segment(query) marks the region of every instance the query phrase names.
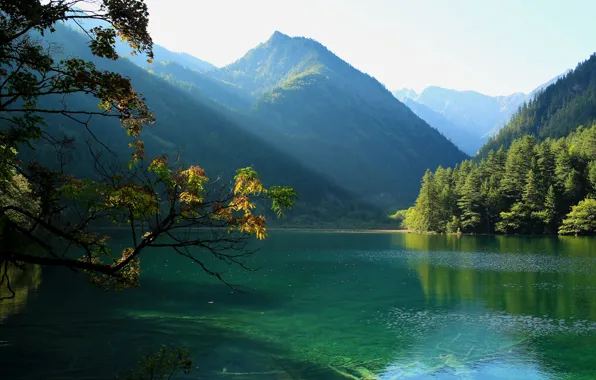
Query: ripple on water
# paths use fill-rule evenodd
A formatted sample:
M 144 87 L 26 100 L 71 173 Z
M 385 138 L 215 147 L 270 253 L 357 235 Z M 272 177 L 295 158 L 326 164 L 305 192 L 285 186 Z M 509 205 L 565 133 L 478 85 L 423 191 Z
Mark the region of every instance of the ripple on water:
M 388 251 L 361 252 L 357 254 L 366 260 L 377 261 L 375 260 L 405 262 L 411 265 L 422 263 L 457 269 L 470 269 L 490 271 L 523 272 L 545 272 L 558 273 L 565 272 L 578 273 L 593 272 L 596 268 L 596 258 L 590 257 L 563 257 L 550 255 L 529 253 L 519 254 L 510 254 L 475 252 L 451 252 L 447 251 L 415 252 L 403 250 L 386 250 Z
M 379 375 L 380 379 L 414 378 L 418 379 L 435 378 L 444 379 L 467 378 L 490 379 L 553 379 L 557 377 L 539 361 L 539 356 L 533 350 L 533 338 L 561 333 L 570 334 L 596 334 L 596 323 L 584 320 L 568 321 L 536 316 L 523 315 L 517 316 L 501 313 L 477 313 L 449 312 L 445 310 L 421 310 L 396 308 L 379 315 L 379 319 L 403 342 L 410 342 L 407 349 L 398 350 L 393 361 Z
M 503 312 L 489 313 L 477 315 L 464 313 L 424 310 L 418 311 L 395 308 L 382 317 L 387 327 L 403 336 L 409 335 L 419 337 L 426 335 L 431 331 L 440 329 L 446 326 L 456 326 L 460 330 L 479 327 L 488 332 L 503 334 L 520 334 L 527 338 L 562 334 L 583 335 L 596 334 L 596 322 L 587 320 L 569 320 L 550 318 L 546 316 L 518 315 L 513 315 Z

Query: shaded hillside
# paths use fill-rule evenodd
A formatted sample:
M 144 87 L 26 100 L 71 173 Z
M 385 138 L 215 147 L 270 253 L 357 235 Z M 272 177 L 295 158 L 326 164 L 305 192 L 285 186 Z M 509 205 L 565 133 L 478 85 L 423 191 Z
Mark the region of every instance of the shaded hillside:
M 86 45 L 86 36 L 61 26 L 56 33 L 48 34 L 48 39 L 65 46 L 64 56 L 76 56 L 94 61 L 99 67 L 115 71 L 130 77 L 136 90 L 143 94 L 157 119 L 157 123 L 143 132 L 146 150 L 153 155 L 166 153 L 175 157 L 180 150 L 183 162 L 199 164 L 206 169 L 212 179 L 221 176 L 223 180 L 230 179 L 236 168 L 252 166 L 260 173 L 265 183 L 293 186 L 299 192 L 300 200 L 289 222 L 310 225 L 319 225 L 332 222 L 361 223 L 377 216 L 375 211 L 323 176 L 306 167 L 277 148 L 263 141 L 229 118 L 220 108 L 201 101 L 196 97 L 136 66 L 126 59 L 111 61 L 92 57 Z M 58 135 L 62 133 L 75 137 L 77 142 L 69 167 L 72 172 L 88 175 L 92 165 L 84 143 L 90 136 L 81 126 L 65 118 L 48 118 L 49 130 Z M 129 158 L 130 152 L 127 147 L 127 140 L 117 121 L 100 118 L 91 121 L 91 129 L 100 140 L 114 149 L 124 161 Z M 80 109 L 96 109 L 98 103 L 93 98 L 77 95 L 64 100 L 72 107 Z M 34 154 L 43 159 L 48 158 L 53 151 L 42 145 Z M 58 105 L 63 99 L 46 100 L 48 106 Z
M 579 64 L 576 68 L 554 83 L 538 93 L 535 98 L 527 103 L 516 113 L 505 127 L 481 149 L 480 154 L 485 155 L 492 149 L 497 149 L 502 145 L 508 147 L 514 139 L 526 135 L 535 135 L 540 141 L 549 137 L 556 138 L 565 136 L 581 125 L 590 125 L 596 118 L 596 54 Z
M 269 40 L 248 52 L 245 56 L 228 66 L 211 73 L 217 79 L 235 84 L 254 98 L 254 114 L 267 122 L 270 127 L 254 131 L 271 142 L 287 151 L 308 165 L 328 175 L 347 188 L 380 204 L 406 204 L 414 199 L 418 186 L 418 180 L 426 168 L 453 164 L 466 156 L 454 145 L 400 102 L 379 82 L 349 65 L 316 41 L 301 37 L 292 38 L 276 31 Z
M 240 89 L 231 84 L 220 81 L 202 73 L 195 71 L 183 66 L 179 63 L 174 61 L 158 61 L 160 62 L 153 61 L 155 63 L 143 65 L 148 71 L 157 75 L 168 81 L 185 89 L 203 100 L 211 99 L 222 105 L 238 110 L 248 111 L 251 106 L 251 98 Z

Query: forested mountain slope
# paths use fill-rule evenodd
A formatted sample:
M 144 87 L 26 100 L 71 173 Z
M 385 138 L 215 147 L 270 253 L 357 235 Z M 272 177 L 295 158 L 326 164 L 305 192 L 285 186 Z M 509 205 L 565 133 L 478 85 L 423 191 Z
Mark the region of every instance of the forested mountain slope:
M 223 82 L 203 73 L 190 69 L 175 61 L 157 61 L 155 59 L 153 63 L 143 65 L 148 71 L 155 74 L 172 83 L 189 91 L 204 101 L 210 99 L 222 105 L 232 109 L 245 112 L 249 111 L 252 105 L 252 100 L 250 96 L 237 87 L 229 83 Z
M 426 168 L 441 165 L 452 165 L 466 156 L 444 137 L 391 95 L 385 87 L 373 78 L 357 70 L 329 51 L 326 47 L 311 39 L 299 37 L 292 38 L 276 31 L 269 40 L 250 51 L 242 58 L 228 66 L 210 73 L 216 79 L 234 84 L 252 97 L 254 102 L 253 113 L 266 122 L 268 127 L 254 131 L 272 143 L 279 146 L 310 166 L 328 175 L 348 189 L 384 205 L 406 204 L 414 199 L 419 178 Z
M 556 138 L 565 136 L 581 125 L 590 125 L 592 121 L 596 120 L 596 53 L 587 60 L 579 64 L 575 69 L 540 92 L 514 115 L 509 123 L 481 149 L 480 154 L 486 156 L 491 149 L 497 149 L 502 145 L 508 147 L 516 138 L 526 135 L 534 135 L 540 140 L 550 137 Z
M 66 27 L 59 27 L 57 32 L 47 35 L 50 41 L 64 46 L 63 56 L 75 56 L 94 61 L 98 67 L 115 71 L 130 77 L 136 90 L 144 95 L 157 120 L 157 124 L 142 132 L 148 154 L 154 155 L 166 153 L 175 158 L 180 151 L 182 161 L 203 166 L 214 180 L 220 175 L 225 180 L 230 179 L 236 168 L 252 166 L 258 171 L 265 182 L 293 186 L 299 194 L 300 200 L 291 216 L 290 222 L 311 225 L 348 220 L 354 223 L 376 217 L 375 211 L 349 193 L 333 183 L 324 176 L 308 168 L 276 147 L 269 144 L 248 131 L 225 113 L 222 108 L 205 101 L 138 67 L 125 58 L 114 61 L 94 57 L 90 54 L 85 36 Z M 83 127 L 65 118 L 56 117 L 48 119 L 49 129 L 56 134 L 65 134 L 75 137 L 77 142 L 76 148 L 70 160 L 69 169 L 79 173 L 89 171 L 92 166 L 85 144 L 90 137 Z M 116 120 L 98 118 L 90 122 L 90 129 L 100 141 L 111 147 L 126 161 L 130 156 L 127 140 L 122 138 L 124 133 Z M 65 99 L 43 100 L 56 103 L 66 101 L 71 107 L 83 109 L 96 109 L 97 105 L 93 98 L 77 95 Z M 33 153 L 42 158 L 53 153 L 48 147 L 41 146 Z

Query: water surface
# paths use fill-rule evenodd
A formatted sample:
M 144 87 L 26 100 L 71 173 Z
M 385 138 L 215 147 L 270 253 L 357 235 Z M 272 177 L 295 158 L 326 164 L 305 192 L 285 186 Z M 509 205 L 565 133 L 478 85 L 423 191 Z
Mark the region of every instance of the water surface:
M 274 232 L 248 264 L 258 271 L 250 272 L 230 267 L 225 279 L 244 286 L 241 294 L 206 276 L 197 265 L 166 251 L 150 251 L 142 257 L 143 270 L 141 288 L 114 293 L 92 288 L 70 271 L 55 269 L 18 274 L 17 299 L 0 304 L 0 365 L 3 379 L 105 379 L 134 367 L 140 355 L 165 343 L 190 347 L 197 367 L 196 377 L 206 379 L 344 379 L 348 378 L 411 379 L 583 379 L 596 378 L 596 240 L 589 238 L 562 237 L 429 236 L 393 233 Z M 115 243 L 125 246 L 124 239 Z

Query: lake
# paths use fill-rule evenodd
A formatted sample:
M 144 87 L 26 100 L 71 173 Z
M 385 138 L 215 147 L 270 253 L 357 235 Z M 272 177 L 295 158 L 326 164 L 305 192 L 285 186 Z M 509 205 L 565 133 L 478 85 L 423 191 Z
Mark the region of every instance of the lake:
M 438 236 L 396 233 L 273 232 L 248 265 L 259 270 L 249 272 L 230 266 L 226 280 L 243 286 L 244 293 L 236 292 L 206 276 L 198 266 L 168 251 L 150 251 L 142 256 L 141 288 L 109 293 L 86 284 L 78 275 L 63 269 L 35 269 L 16 277 L 17 298 L 0 304 L 0 379 L 108 379 L 135 367 L 139 356 L 164 344 L 188 346 L 198 367 L 195 378 L 210 379 L 425 379 L 583 379 L 596 378 L 596 239 L 569 237 Z

